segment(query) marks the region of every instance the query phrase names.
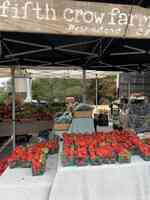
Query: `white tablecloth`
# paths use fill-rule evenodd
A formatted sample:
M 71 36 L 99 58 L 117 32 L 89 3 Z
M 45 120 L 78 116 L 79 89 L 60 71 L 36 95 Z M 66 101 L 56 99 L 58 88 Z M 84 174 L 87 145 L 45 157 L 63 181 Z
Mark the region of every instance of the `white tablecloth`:
M 48 200 L 49 195 L 52 183 L 56 173 L 57 161 L 57 157 L 58 156 L 54 155 L 48 159 L 46 173 L 42 176 L 37 176 L 33 177 L 31 169 L 23 169 L 19 168 L 15 169 L 10 169 L 8 168 L 5 172 L 0 178 L 0 199 L 5 200 Z
M 59 161 L 58 171 L 56 175 L 50 196 L 49 200 L 150 200 L 150 162 L 143 161 L 140 157 L 136 156 L 132 158 L 132 163 L 128 164 L 116 164 L 96 166 L 74 167 L 62 167 Z

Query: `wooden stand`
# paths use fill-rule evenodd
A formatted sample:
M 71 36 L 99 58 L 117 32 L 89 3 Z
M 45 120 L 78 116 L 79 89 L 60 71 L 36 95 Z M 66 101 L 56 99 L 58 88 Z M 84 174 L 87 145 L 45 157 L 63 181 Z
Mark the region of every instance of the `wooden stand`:
M 92 111 L 76 111 L 73 113 L 73 117 L 76 118 L 92 118 Z
M 59 131 L 65 131 L 69 129 L 70 125 L 71 124 L 54 124 L 54 130 Z

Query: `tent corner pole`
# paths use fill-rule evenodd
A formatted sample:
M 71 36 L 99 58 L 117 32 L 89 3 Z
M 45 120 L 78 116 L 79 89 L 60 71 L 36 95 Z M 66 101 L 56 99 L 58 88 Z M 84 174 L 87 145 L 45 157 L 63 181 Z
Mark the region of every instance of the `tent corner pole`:
M 16 123 L 15 108 L 15 101 L 16 97 L 15 88 L 15 67 L 11 67 L 11 75 L 12 89 L 12 129 L 13 133 L 12 131 L 13 145 L 13 149 L 15 149 L 16 145 Z
M 95 93 L 96 97 L 96 107 L 98 104 L 98 74 L 96 74 L 96 95 Z
M 87 70 L 83 69 L 83 77 L 82 81 L 83 87 L 83 103 L 87 103 L 86 89 L 86 71 Z

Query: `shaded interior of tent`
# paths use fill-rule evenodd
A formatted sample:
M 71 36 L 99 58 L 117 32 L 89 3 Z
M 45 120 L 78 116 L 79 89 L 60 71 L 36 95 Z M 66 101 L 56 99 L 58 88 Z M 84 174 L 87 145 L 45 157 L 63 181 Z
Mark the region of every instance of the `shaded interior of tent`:
M 5 32 L 1 33 L 0 46 L 0 67 L 20 66 L 22 68 L 46 69 L 50 67 L 68 67 L 75 66 L 90 70 L 111 71 L 124 71 L 128 72 L 136 70 L 137 71 L 150 71 L 150 50 L 149 39 L 139 39 L 107 38 L 91 37 L 71 36 L 40 34 Z

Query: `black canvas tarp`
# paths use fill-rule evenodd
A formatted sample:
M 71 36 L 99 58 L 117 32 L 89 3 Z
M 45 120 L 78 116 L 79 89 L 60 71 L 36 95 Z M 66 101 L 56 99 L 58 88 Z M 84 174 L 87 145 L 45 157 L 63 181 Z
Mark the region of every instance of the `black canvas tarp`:
M 141 71 L 148 71 L 150 63 L 150 39 L 141 40 L 137 39 L 109 38 L 92 37 L 70 36 L 60 36 L 45 34 L 14 33 L 4 33 L 4 31 L 1 35 L 1 48 L 0 65 L 1 67 L 18 66 L 22 68 L 46 69 L 50 67 L 56 67 L 62 66 L 66 67 L 77 66 L 81 67 L 85 69 L 93 70 L 110 71 L 125 71 L 127 72 L 136 70 L 140 72 Z

